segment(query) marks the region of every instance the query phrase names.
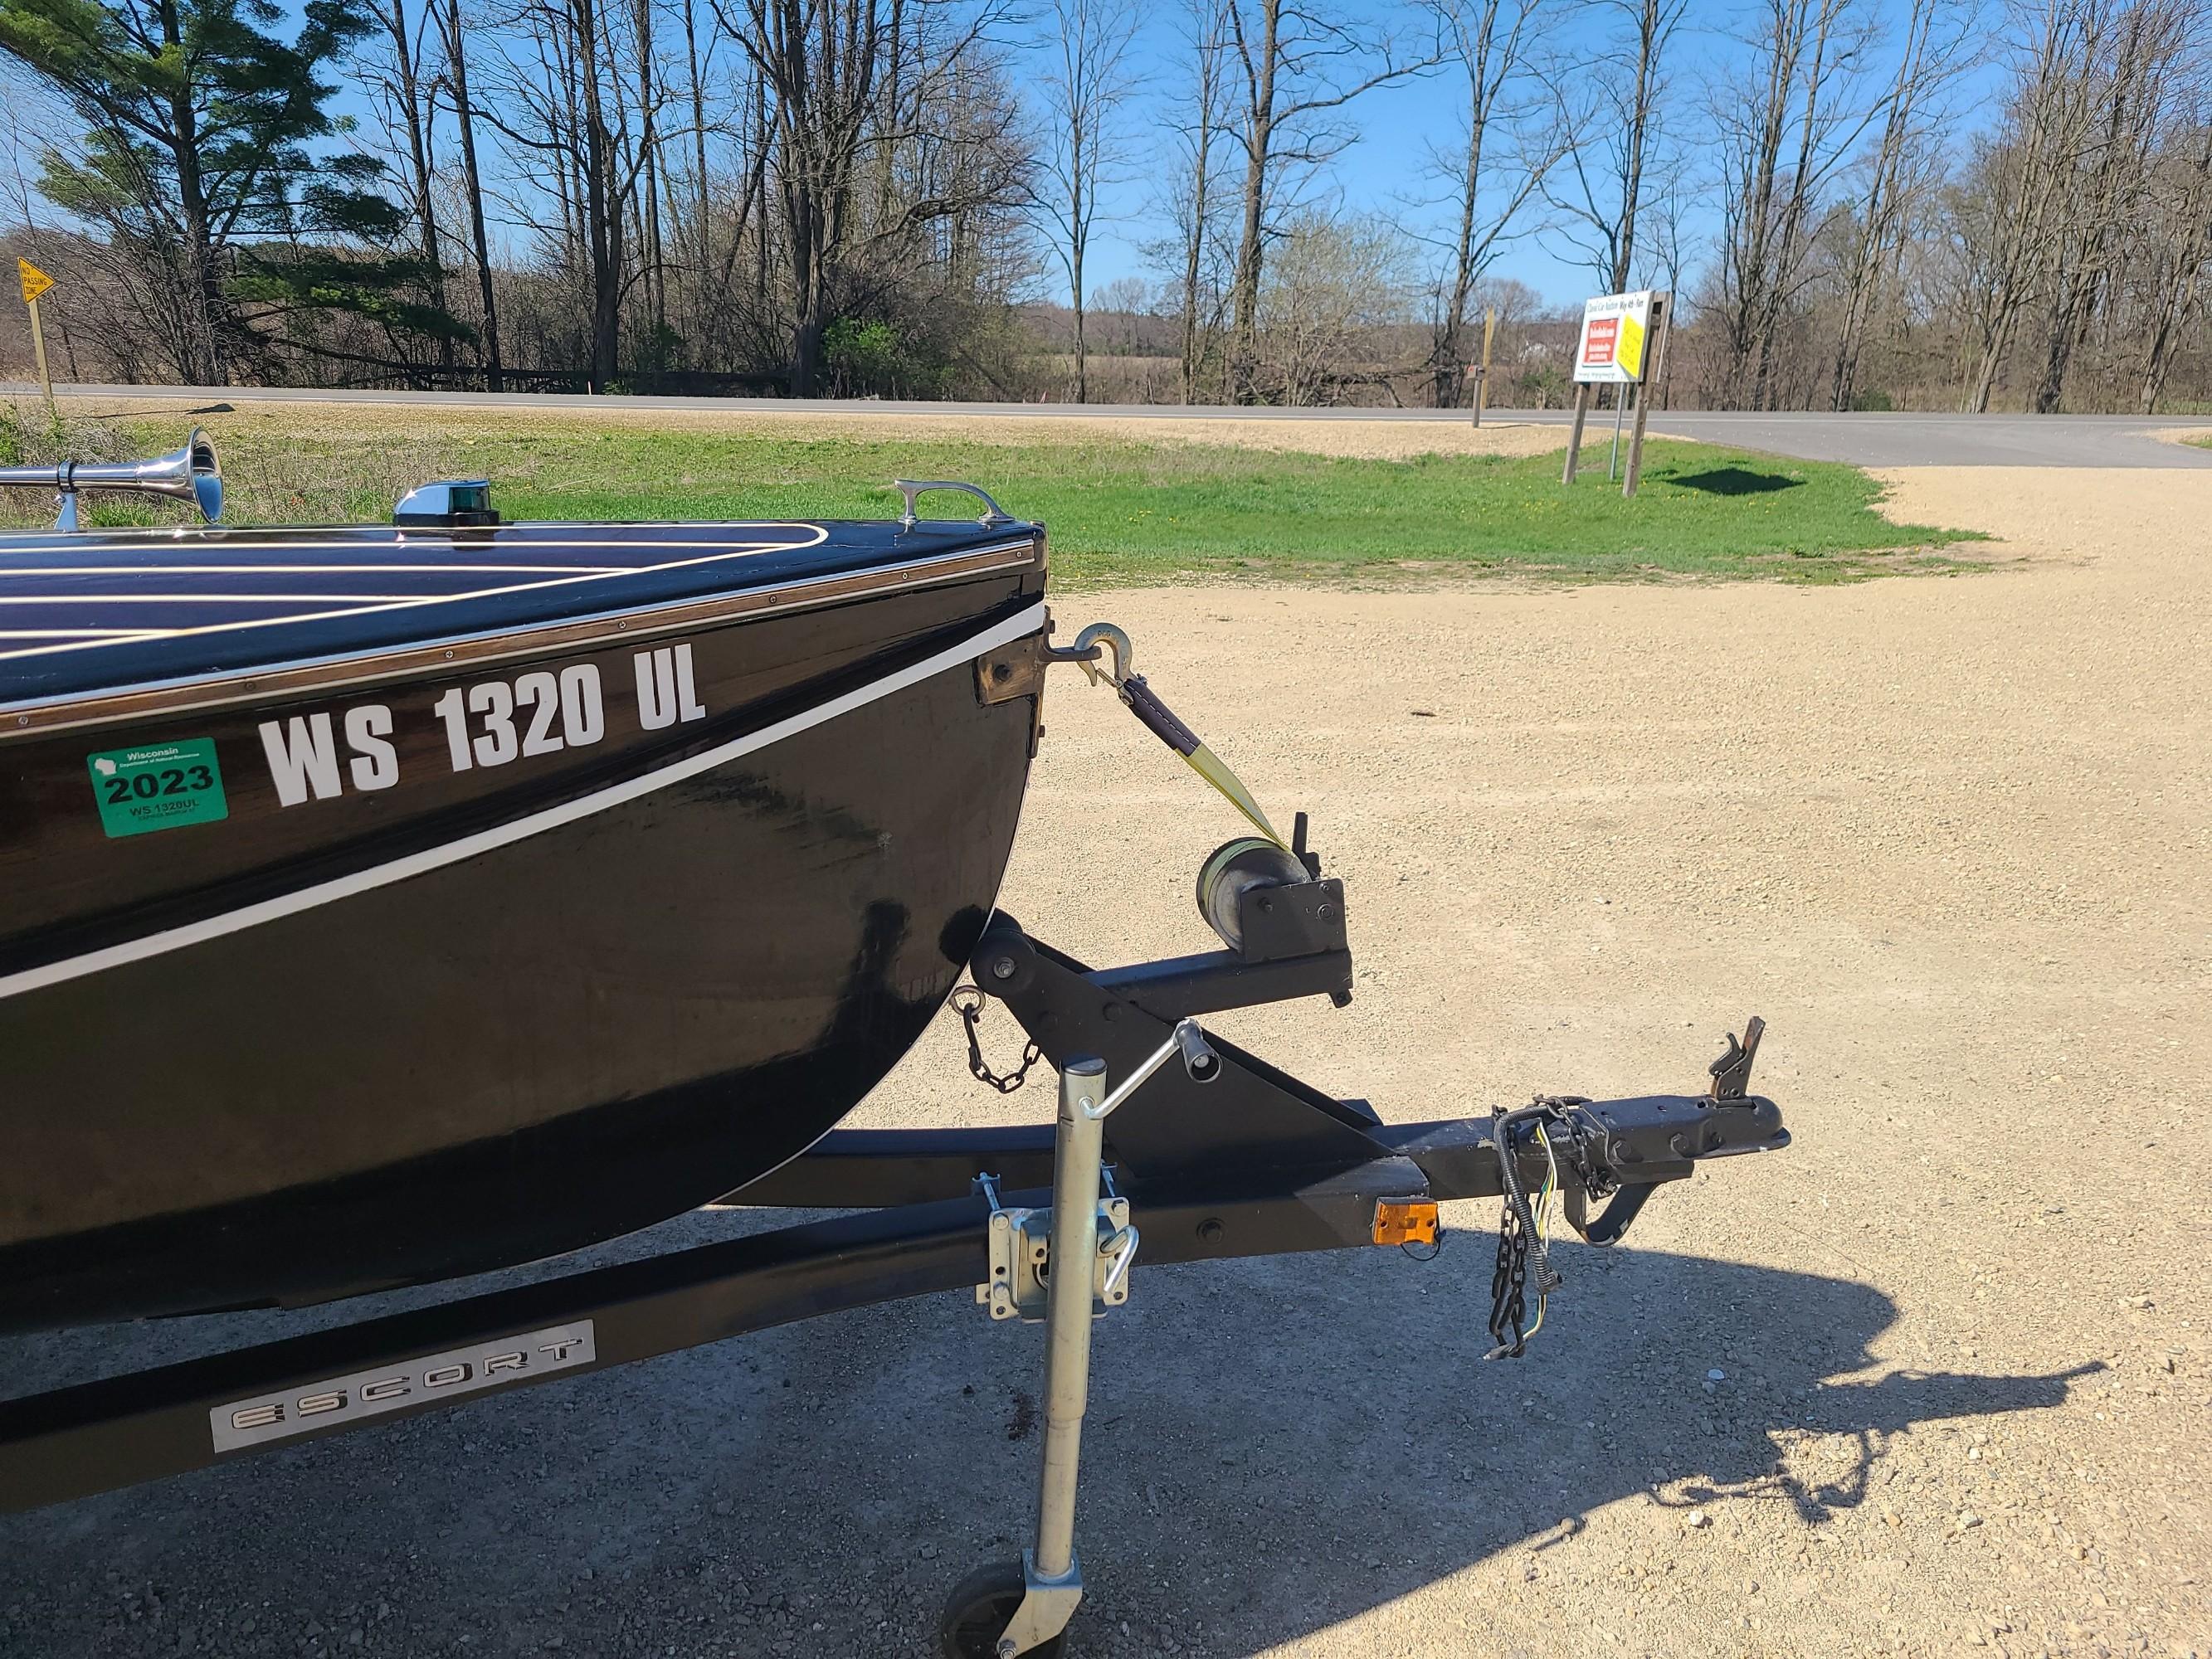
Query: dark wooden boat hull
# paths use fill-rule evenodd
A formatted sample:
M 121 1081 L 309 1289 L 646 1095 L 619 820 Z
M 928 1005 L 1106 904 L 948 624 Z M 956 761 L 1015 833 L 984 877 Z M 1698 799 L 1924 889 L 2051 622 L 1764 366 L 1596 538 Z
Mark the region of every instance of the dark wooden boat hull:
M 909 1047 L 948 993 L 994 902 L 1026 784 L 1035 703 L 981 695 L 975 659 L 1042 630 L 1041 549 L 994 569 L 772 615 L 744 611 L 671 628 L 647 614 L 531 652 L 467 647 L 452 669 L 322 686 L 303 696 L 145 712 L 15 738 L 0 758 L 0 878 L 11 884 L 0 1022 L 9 1085 L 0 1099 L 0 1329 L 322 1299 L 541 1258 L 636 1229 L 726 1193 L 801 1151 L 853 1107 Z M 89 756 L 206 742 L 221 759 L 225 817 L 172 833 L 116 836 L 83 808 Z M 526 744 L 532 719 L 512 716 L 512 745 L 472 687 L 577 684 L 586 668 L 599 686 L 596 738 L 484 765 L 477 757 Z

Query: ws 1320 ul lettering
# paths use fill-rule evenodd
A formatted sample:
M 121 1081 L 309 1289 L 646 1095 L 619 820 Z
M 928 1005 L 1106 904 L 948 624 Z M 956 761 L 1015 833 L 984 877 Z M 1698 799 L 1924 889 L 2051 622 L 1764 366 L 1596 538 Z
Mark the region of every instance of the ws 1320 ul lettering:
M 599 666 L 589 662 L 447 689 L 428 709 L 442 726 L 450 770 L 457 773 L 597 744 L 607 733 L 606 708 Z M 337 797 L 349 788 L 357 793 L 386 790 L 400 782 L 401 760 L 393 709 L 385 703 L 362 703 L 264 722 L 258 728 L 278 799 L 284 807 Z M 652 732 L 703 719 L 708 712 L 696 692 L 691 645 L 685 643 L 634 653 L 637 726 Z

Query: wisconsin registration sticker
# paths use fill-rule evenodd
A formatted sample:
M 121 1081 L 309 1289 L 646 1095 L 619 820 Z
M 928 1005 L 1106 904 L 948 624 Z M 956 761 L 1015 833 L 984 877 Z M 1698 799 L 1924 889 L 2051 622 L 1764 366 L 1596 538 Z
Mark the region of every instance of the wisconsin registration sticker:
M 228 805 L 213 739 L 197 738 L 90 755 L 88 764 L 105 833 L 112 839 L 228 817 Z

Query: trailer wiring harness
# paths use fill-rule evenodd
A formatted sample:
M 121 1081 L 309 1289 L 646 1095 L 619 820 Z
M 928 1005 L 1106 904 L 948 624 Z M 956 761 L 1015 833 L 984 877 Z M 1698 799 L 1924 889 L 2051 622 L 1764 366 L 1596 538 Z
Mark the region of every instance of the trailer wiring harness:
M 1493 1145 L 1497 1152 L 1504 1197 L 1492 1286 L 1492 1308 L 1488 1328 L 1495 1345 L 1484 1357 L 1487 1359 L 1522 1357 L 1528 1340 L 1541 1331 L 1549 1295 L 1565 1282 L 1549 1259 L 1548 1215 L 1560 1188 L 1560 1170 L 1552 1139 L 1545 1132 L 1545 1121 L 1563 1121 L 1565 1103 L 1541 1098 L 1514 1111 L 1492 1110 Z M 1517 1145 L 1524 1127 L 1545 1154 L 1547 1175 L 1532 1205 L 1522 1178 Z M 1537 1312 L 1534 1322 L 1526 1325 L 1528 1290 L 1533 1277 Z
M 1511 1111 L 1492 1109 L 1491 1138 L 1504 1196 L 1494 1271 L 1489 1330 L 1495 1344 L 1485 1358 L 1520 1358 L 1543 1325 L 1549 1294 L 1564 1282 L 1550 1260 L 1553 1206 L 1583 1243 L 1604 1248 L 1619 1241 L 1655 1187 L 1647 1182 L 1626 1193 L 1598 1150 L 1605 1133 L 1588 1111 L 1594 1103 L 1581 1096 L 1544 1096 Z M 1728 1034 L 1726 1051 L 1708 1067 L 1711 1085 L 1698 1106 L 1716 1111 L 1749 1110 L 1752 1123 L 1767 1122 L 1777 1135 L 1770 1145 L 1788 1145 L 1773 1104 L 1747 1096 L 1751 1068 L 1765 1029 L 1763 1018 L 1750 1018 L 1741 1040 Z M 1680 1158 L 1713 1154 L 1725 1133 L 1709 1121 L 1665 1133 L 1666 1148 Z M 1547 1175 L 1532 1204 L 1521 1170 L 1522 1155 L 1531 1143 L 1542 1152 Z M 1620 1194 L 1595 1219 L 1587 1213 L 1589 1200 L 1607 1199 Z M 1526 1324 L 1528 1291 L 1533 1279 L 1536 1305 L 1534 1322 Z M 1561 1180 L 1564 1157 L 1569 1180 Z

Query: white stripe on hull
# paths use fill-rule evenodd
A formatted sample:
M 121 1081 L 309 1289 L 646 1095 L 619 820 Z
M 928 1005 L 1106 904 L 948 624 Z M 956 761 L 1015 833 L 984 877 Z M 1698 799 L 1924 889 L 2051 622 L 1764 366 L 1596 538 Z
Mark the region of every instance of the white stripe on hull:
M 280 538 L 260 544 L 269 548 L 398 548 L 422 545 L 459 545 L 473 538 L 433 527 L 386 530 L 365 535 L 340 533 L 349 528 L 289 526 L 180 526 L 170 532 L 142 532 L 122 527 L 76 532 L 42 542 L 29 539 L 42 532 L 21 531 L 0 534 L 0 551 L 10 555 L 82 551 L 88 542 L 99 539 L 108 545 L 153 550 L 196 543 L 219 546 L 258 536 Z M 793 531 L 819 532 L 823 526 L 799 521 L 670 520 L 624 521 L 576 526 L 559 521 L 520 521 L 489 528 L 478 534 L 506 535 L 530 546 L 634 546 L 634 541 L 602 539 L 574 534 L 576 529 L 716 531 Z M 671 546 L 711 546 L 719 543 L 669 538 L 651 544 Z M 572 533 L 516 533 L 565 531 Z
M 631 801 L 833 720 L 1043 628 L 1048 612 L 1042 600 L 1014 617 L 905 669 L 728 743 L 601 790 L 448 843 L 204 920 L 0 978 L 0 1000 L 183 948 L 433 871 Z
M 362 574 L 365 569 L 380 573 L 498 573 L 558 574 L 629 574 L 635 566 L 538 565 L 488 562 L 410 563 L 379 561 L 374 563 L 175 564 L 164 562 L 149 564 L 20 567 L 0 562 L 0 579 L 52 576 L 118 575 L 142 579 L 153 574 Z

